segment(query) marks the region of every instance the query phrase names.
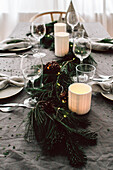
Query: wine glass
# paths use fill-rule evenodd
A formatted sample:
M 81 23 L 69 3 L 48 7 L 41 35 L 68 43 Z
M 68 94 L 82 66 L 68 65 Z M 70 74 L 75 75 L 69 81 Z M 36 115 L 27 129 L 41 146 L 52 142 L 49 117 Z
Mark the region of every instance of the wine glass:
M 32 35 L 35 39 L 37 41 L 38 49 L 36 49 L 33 51 L 35 56 L 36 55 L 43 57 L 47 54 L 43 53 L 41 53 L 40 50 L 40 39 L 43 38 L 46 32 L 46 29 L 45 24 L 40 22 L 40 23 L 36 20 L 35 19 L 32 23 L 31 28 L 31 33 Z
M 21 68 L 23 75 L 25 84 L 25 88 L 26 90 L 29 95 L 31 94 L 29 90 L 28 91 L 29 86 L 33 88 L 34 89 L 36 89 L 42 86 L 42 81 L 43 69 L 43 65 L 42 58 L 39 56 L 34 55 L 36 56 L 23 55 L 25 56 L 22 56 L 21 61 Z M 29 106 L 35 103 L 36 101 L 36 99 L 29 98 L 25 100 L 24 103 Z M 35 86 L 35 79 L 38 83 L 37 84 L 39 85 Z
M 88 37 L 84 37 L 84 30 L 80 30 L 83 32 L 77 34 L 79 35 L 74 39 L 73 48 L 73 52 L 76 57 L 80 59 L 80 63 L 82 64 L 84 59 L 88 57 L 90 55 L 91 51 L 91 43 L 89 38 Z
M 69 26 L 70 24 L 72 31 L 72 39 L 74 39 L 74 27 L 77 26 L 78 22 L 79 24 L 79 17 L 77 12 L 75 11 L 71 11 L 67 13 L 67 22 Z

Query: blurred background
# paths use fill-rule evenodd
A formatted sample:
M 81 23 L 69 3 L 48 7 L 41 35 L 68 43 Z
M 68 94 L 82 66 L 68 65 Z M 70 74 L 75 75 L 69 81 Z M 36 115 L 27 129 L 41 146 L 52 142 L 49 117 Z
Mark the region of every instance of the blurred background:
M 0 41 L 4 39 L 9 36 L 17 24 L 17 23 L 22 22 L 29 22 L 30 18 L 35 14 L 47 11 L 57 11 L 55 10 L 61 11 L 59 10 L 65 11 L 67 10 L 70 2 L 70 0 L 0 0 Z M 113 27 L 112 29 L 113 23 L 113 9 L 112 11 L 113 4 L 113 0 L 72 0 L 74 6 L 80 15 L 84 18 L 85 22 L 100 22 L 105 28 L 109 33 L 112 37 L 113 35 Z

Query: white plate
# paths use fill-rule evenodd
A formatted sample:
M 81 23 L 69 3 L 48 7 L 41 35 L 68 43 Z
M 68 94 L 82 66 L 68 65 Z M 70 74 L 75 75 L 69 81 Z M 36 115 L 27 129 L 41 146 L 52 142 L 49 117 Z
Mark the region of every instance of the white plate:
M 32 45 L 27 46 L 29 47 L 18 48 L 8 49 L 8 51 L 13 51 L 11 52 L 15 51 L 14 52 L 18 51 L 22 51 L 32 48 Z
M 4 99 L 15 95 L 19 93 L 23 88 L 24 87 L 18 87 L 14 86 L 16 87 L 12 86 L 8 86 L 6 89 L 0 90 L 0 99 Z
M 106 94 L 102 92 L 101 94 L 103 94 L 101 95 L 108 99 L 113 101 L 113 94 L 108 93 L 110 94 Z

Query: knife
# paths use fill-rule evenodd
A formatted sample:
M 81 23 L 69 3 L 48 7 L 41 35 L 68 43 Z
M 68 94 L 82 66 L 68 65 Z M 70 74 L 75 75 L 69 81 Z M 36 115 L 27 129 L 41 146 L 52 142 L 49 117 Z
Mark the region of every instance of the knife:
M 11 56 L 16 56 L 18 54 L 14 53 L 0 53 L 0 57 L 4 57 Z
M 102 82 L 110 80 L 107 78 L 108 79 L 97 78 L 93 78 L 93 81 L 97 81 Z

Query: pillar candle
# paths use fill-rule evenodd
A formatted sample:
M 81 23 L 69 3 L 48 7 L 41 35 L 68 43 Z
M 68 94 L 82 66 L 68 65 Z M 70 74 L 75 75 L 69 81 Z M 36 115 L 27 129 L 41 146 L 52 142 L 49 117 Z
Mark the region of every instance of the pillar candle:
M 68 53 L 69 49 L 69 33 L 63 32 L 59 32 L 55 33 L 55 55 L 59 57 L 63 57 L 64 56 Z
M 57 23 L 55 24 L 54 25 L 54 33 L 59 32 L 66 32 L 66 24 L 64 23 Z
M 77 113 L 77 114 L 82 115 L 88 113 L 90 109 L 91 105 L 92 87 L 87 84 L 83 83 L 74 83 L 70 85 L 68 91 L 68 106 L 70 110 Z

